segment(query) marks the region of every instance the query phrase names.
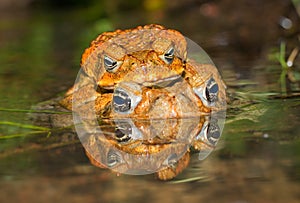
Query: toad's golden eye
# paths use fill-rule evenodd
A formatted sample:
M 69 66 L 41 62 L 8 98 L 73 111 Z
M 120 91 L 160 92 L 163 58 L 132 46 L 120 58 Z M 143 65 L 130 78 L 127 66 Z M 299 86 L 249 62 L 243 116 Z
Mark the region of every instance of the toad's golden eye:
M 116 72 L 116 70 L 120 67 L 121 63 L 122 62 L 119 62 L 106 55 L 104 55 L 104 65 L 107 72 L 112 72 L 112 73 Z
M 168 64 L 171 64 L 172 63 L 174 59 L 174 55 L 175 51 L 173 46 L 169 48 L 164 54 L 161 58 Z

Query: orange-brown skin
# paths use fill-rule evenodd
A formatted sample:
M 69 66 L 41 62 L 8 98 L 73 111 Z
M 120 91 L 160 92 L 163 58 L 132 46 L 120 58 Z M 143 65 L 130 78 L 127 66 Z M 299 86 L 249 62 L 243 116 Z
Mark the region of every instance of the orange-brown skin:
M 225 87 L 222 82 L 215 67 L 209 64 L 199 64 L 187 58 L 187 44 L 185 38 L 177 31 L 165 28 L 159 25 L 145 25 L 133 29 L 123 30 L 117 30 L 113 32 L 105 32 L 98 36 L 85 51 L 82 56 L 81 63 L 82 70 L 87 77 L 82 84 L 76 86 L 68 91 L 60 102 L 63 107 L 72 110 L 73 105 L 82 106 L 81 112 L 85 114 L 95 113 L 98 118 L 119 118 L 126 117 L 140 119 L 165 118 L 181 118 L 187 116 L 194 116 L 200 113 L 207 113 L 211 112 L 211 108 L 204 105 L 199 97 L 194 94 L 193 88 L 203 85 L 212 75 L 219 84 L 220 92 L 220 97 L 225 98 Z M 125 115 L 121 115 L 114 113 L 112 109 L 113 91 L 117 86 L 127 82 L 139 84 L 142 87 L 140 92 L 141 100 L 132 112 Z M 147 154 L 155 154 L 173 148 L 174 144 L 162 143 L 156 139 L 138 141 L 125 145 L 120 145 L 113 139 L 101 140 L 103 146 L 111 145 L 127 153 L 140 155 Z M 163 168 L 158 174 L 159 179 L 167 180 L 173 178 L 185 168 L 190 160 L 188 151 L 178 162 L 175 166 Z M 93 144 L 88 144 L 87 155 L 93 164 L 100 167 L 106 167 L 102 164 L 94 158 L 101 158 L 103 153 L 93 148 Z M 104 63 L 104 56 L 108 56 L 118 62 L 119 66 L 117 70 L 113 71 L 106 71 Z M 169 79 L 177 76 L 182 78 L 182 82 L 176 83 L 173 87 L 163 88 L 156 88 L 156 86 L 163 83 Z M 173 61 L 169 64 L 164 61 L 162 57 L 170 47 L 174 47 L 175 51 Z M 173 140 L 172 135 L 164 135 L 162 140 Z M 197 129 L 201 128 L 204 121 L 200 121 L 199 125 Z M 198 149 L 202 144 L 197 143 L 196 144 Z M 89 154 L 94 151 L 97 155 L 93 155 Z M 141 124 L 140 129 L 146 129 Z M 185 97 L 179 97 L 184 93 Z M 93 102 L 87 102 L 94 98 Z
M 158 81 L 162 81 L 174 76 L 182 76 L 189 85 L 192 88 L 202 84 L 213 74 L 216 80 L 220 80 L 214 66 L 207 64 L 197 64 L 187 58 L 186 45 L 185 38 L 177 31 L 165 28 L 159 25 L 145 25 L 133 29 L 123 30 L 117 30 L 113 32 L 106 32 L 98 36 L 85 51 L 82 56 L 81 65 L 82 69 L 94 84 L 98 86 L 96 93 L 96 99 L 94 107 L 96 114 L 100 117 L 115 117 L 111 110 L 112 93 L 106 90 L 112 90 L 121 82 L 134 82 L 148 87 L 155 84 Z M 83 102 L 88 99 L 85 92 L 79 87 L 75 92 L 72 88 L 66 93 L 65 98 L 60 101 L 61 105 L 72 111 L 72 101 L 74 93 L 78 95 L 77 102 Z M 134 112 L 130 113 L 126 117 L 148 118 L 146 109 L 152 108 L 153 103 L 145 97 L 146 93 L 143 93 L 142 100 Z M 103 56 L 108 56 L 117 61 L 121 64 L 119 68 L 113 72 L 106 71 L 103 64 Z M 175 56 L 172 64 L 167 64 L 161 57 L 171 45 L 175 48 Z M 208 107 L 204 106 L 200 99 L 192 96 L 191 100 L 198 106 L 198 112 L 208 113 L 212 110 Z M 162 92 L 148 88 L 144 88 L 148 93 L 151 92 L 153 98 L 157 98 Z M 171 103 L 169 104 L 170 110 L 176 111 L 179 107 Z M 180 118 L 181 114 L 177 112 L 175 117 Z M 201 71 L 205 73 L 201 75 Z

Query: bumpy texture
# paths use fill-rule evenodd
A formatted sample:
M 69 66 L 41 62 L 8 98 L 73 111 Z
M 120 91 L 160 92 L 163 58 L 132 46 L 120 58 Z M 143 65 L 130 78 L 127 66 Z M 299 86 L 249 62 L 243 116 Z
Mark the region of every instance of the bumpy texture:
M 121 173 L 147 173 L 151 171 L 157 172 L 158 178 L 164 180 L 172 179 L 188 165 L 189 159 L 189 148 L 191 144 L 197 151 L 207 147 L 211 149 L 211 145 L 203 144 L 209 131 L 203 127 L 205 123 L 210 122 L 208 118 L 210 113 L 224 108 L 225 103 L 225 87 L 214 65 L 202 63 L 193 59 L 189 58 L 187 42 L 183 35 L 177 31 L 165 28 L 159 25 L 147 25 L 127 30 L 117 30 L 113 32 L 106 32 L 98 36 L 85 51 L 82 56 L 81 69 L 74 87 L 70 89 L 60 103 L 63 107 L 76 112 L 82 133 L 78 133 L 85 148 L 87 155 L 93 164 L 99 167 L 108 168 Z M 213 128 L 210 138 L 217 140 L 220 135 L 219 129 Z
M 187 57 L 187 43 L 184 37 L 177 31 L 165 28 L 159 25 L 145 25 L 133 29 L 123 30 L 117 30 L 113 32 L 106 32 L 98 36 L 85 51 L 82 56 L 81 65 L 85 77 L 87 82 L 83 82 L 67 92 L 64 99 L 60 103 L 66 108 L 72 110 L 72 102 L 78 107 L 87 105 L 87 101 L 93 100 L 93 105 L 89 105 L 100 118 L 130 117 L 135 118 L 176 118 L 196 116 L 200 113 L 209 113 L 212 108 L 221 108 L 225 100 L 225 86 L 221 80 L 216 68 L 210 64 L 204 64 L 198 63 Z M 90 89 L 96 90 L 93 94 L 89 94 Z M 223 103 L 218 105 L 216 101 L 222 101 Z M 211 97 L 214 101 L 209 101 Z

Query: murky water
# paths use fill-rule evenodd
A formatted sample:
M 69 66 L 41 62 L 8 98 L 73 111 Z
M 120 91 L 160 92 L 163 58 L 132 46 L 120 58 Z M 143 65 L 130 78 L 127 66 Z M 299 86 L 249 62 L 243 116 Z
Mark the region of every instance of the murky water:
M 286 39 L 288 53 L 296 46 L 295 37 L 299 26 L 286 30 L 278 26 L 278 20 L 283 16 L 290 18 L 294 24 L 299 25 L 299 19 L 288 1 L 264 1 L 249 1 L 238 4 L 229 2 L 202 4 L 192 1 L 181 7 L 177 0 L 170 5 L 159 6 L 155 9 L 145 3 L 142 11 L 133 5 L 122 11 L 119 7 L 109 3 L 105 6 L 85 7 L 78 7 L 66 10 L 61 9 L 20 9 L 1 13 L 0 28 L 0 165 L 0 202 L 141 202 L 163 201 L 168 202 L 300 202 L 300 120 L 300 98 L 295 96 L 283 99 L 273 96 L 280 91 L 278 80 L 281 72 L 279 61 L 270 60 L 270 55 L 278 50 L 280 39 Z M 160 23 L 178 30 L 201 45 L 206 50 L 220 70 L 228 87 L 228 95 L 231 100 L 228 106 L 226 123 L 221 137 L 215 148 L 206 159 L 200 161 L 198 152 L 191 152 L 191 161 L 187 168 L 173 180 L 165 182 L 157 179 L 155 175 L 132 176 L 114 173 L 108 170 L 97 168 L 90 163 L 76 134 L 72 128 L 52 128 L 46 118 L 38 125 L 32 121 L 31 107 L 38 103 L 56 97 L 61 94 L 74 83 L 79 67 L 81 53 L 91 40 L 103 31 L 131 27 L 152 22 Z M 263 14 L 264 18 L 257 18 Z M 299 63 L 299 56 L 295 62 Z M 71 116 L 65 114 L 57 116 Z

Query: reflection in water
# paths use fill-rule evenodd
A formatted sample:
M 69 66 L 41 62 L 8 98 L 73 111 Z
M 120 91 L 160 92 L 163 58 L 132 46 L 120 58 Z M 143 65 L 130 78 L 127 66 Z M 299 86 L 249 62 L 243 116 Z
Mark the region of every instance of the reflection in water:
M 191 151 L 199 153 L 199 160 L 205 159 L 215 147 L 221 135 L 224 119 L 219 116 L 223 114 L 211 114 L 213 115 L 196 118 L 176 119 L 152 120 L 134 120 L 130 119 L 114 120 L 106 120 L 99 125 L 99 131 L 95 133 L 87 134 L 81 139 L 86 141 L 81 143 L 84 145 L 87 155 L 93 165 L 103 168 L 107 168 L 119 173 L 138 175 L 153 173 L 157 172 L 158 178 L 164 180 L 172 179 L 188 166 Z

